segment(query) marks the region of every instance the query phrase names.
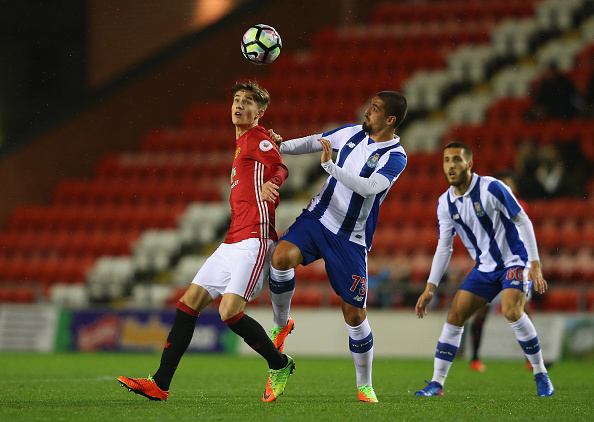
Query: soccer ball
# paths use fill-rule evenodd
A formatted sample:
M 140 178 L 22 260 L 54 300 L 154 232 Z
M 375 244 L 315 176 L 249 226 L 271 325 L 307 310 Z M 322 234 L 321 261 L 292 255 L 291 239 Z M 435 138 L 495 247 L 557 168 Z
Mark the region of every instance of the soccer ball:
M 255 64 L 268 64 L 274 61 L 280 54 L 282 46 L 282 42 L 280 36 L 276 30 L 271 26 L 263 24 L 258 24 L 249 28 L 244 34 L 241 43 L 241 49 L 243 54 L 247 60 Z

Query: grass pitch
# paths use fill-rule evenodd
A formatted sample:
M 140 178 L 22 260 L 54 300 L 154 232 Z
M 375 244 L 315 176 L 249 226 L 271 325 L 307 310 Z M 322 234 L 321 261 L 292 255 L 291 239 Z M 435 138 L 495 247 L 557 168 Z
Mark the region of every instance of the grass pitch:
M 119 387 L 117 376 L 145 377 L 156 370 L 159 359 L 157 354 L 83 353 L 39 355 L 39 354 L 0 354 L 0 421 L 284 421 L 458 421 L 462 420 L 483 421 L 589 421 L 594 420 L 594 385 L 591 380 L 594 369 L 594 361 L 559 361 L 549 372 L 556 389 L 554 397 L 538 398 L 532 374 L 524 370 L 523 362 L 503 362 L 487 361 L 488 370 L 482 374 L 470 372 L 466 361 L 455 362 L 445 387 L 445 397 L 415 397 L 413 392 L 424 386 L 423 379 L 430 379 L 432 372 L 432 360 L 376 359 L 374 363 L 374 385 L 380 404 L 357 403 L 353 362 L 349 359 L 318 359 L 295 356 L 297 368 L 289 381 L 285 394 L 274 403 L 262 403 L 261 398 L 267 378 L 267 369 L 263 359 L 232 356 L 188 354 L 184 357 L 172 384 L 168 402 L 154 402 Z

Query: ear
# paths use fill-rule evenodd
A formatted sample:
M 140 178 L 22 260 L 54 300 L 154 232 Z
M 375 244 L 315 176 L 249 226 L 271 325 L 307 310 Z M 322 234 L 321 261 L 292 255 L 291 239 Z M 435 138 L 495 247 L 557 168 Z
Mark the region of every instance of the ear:
M 387 124 L 393 126 L 396 124 L 397 120 L 395 116 L 389 116 L 387 119 Z
M 257 114 L 256 118 L 259 119 L 263 116 L 266 110 L 267 109 L 259 109 Z
M 468 163 L 469 170 L 472 170 L 474 163 L 475 162 L 471 161 Z

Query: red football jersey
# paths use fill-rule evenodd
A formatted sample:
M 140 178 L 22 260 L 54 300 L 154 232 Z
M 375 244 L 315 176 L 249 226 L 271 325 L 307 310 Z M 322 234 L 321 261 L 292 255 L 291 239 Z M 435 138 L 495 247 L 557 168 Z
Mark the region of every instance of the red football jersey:
M 270 179 L 271 170 L 274 165 L 281 165 L 286 169 L 284 162 L 266 130 L 260 126 L 255 126 L 236 140 L 236 147 L 231 176 L 231 192 L 230 196 L 231 212 L 231 224 L 224 243 L 235 243 L 248 238 L 257 238 L 279 240 L 275 228 L 275 210 L 280 201 L 278 197 L 274 204 L 261 200 L 261 193 L 262 185 Z

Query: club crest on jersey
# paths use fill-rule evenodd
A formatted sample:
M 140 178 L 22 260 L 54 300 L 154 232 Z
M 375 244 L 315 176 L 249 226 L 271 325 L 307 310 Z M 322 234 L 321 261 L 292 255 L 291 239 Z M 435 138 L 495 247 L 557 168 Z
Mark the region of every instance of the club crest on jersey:
M 270 141 L 266 140 L 262 140 L 259 144 L 259 148 L 263 151 L 265 152 L 271 150 L 274 146 Z
M 372 168 L 376 167 L 379 160 L 380 155 L 381 154 L 377 153 L 371 157 L 367 160 L 367 166 L 371 168 Z
M 241 151 L 241 147 L 238 147 L 235 152 L 235 158 L 237 158 Z
M 474 202 L 475 211 L 478 217 L 482 217 L 485 215 L 485 211 L 482 206 L 479 202 Z

